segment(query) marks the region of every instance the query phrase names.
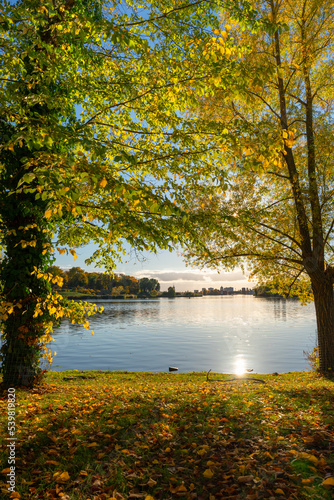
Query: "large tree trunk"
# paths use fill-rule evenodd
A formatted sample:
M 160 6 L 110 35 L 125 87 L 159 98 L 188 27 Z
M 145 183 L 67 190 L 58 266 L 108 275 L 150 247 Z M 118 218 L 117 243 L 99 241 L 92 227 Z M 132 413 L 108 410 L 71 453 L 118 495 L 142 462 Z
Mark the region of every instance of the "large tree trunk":
M 44 273 L 51 263 L 49 251 L 51 244 L 47 221 L 44 216 L 48 201 L 35 198 L 35 192 L 16 190 L 20 180 L 27 171 L 22 162 L 23 158 L 32 154 L 22 143 L 22 146 L 17 145 L 11 150 L 2 151 L 0 158 L 5 167 L 0 178 L 0 218 L 3 228 L 4 255 L 0 265 L 1 300 L 2 346 L 1 350 L 3 382 L 4 387 L 32 386 L 41 372 L 40 361 L 42 339 L 46 332 L 46 326 L 51 319 L 47 305 L 47 299 L 52 290 L 48 280 L 38 279 L 36 269 Z M 13 131 L 10 127 L 0 123 L 0 135 L 5 141 L 7 135 Z M 35 182 L 29 184 L 29 189 L 36 187 Z
M 321 373 L 334 373 L 334 306 L 333 285 L 331 273 L 325 271 L 322 276 L 312 277 L 311 276 L 317 322 L 317 331 L 319 354 L 319 368 Z

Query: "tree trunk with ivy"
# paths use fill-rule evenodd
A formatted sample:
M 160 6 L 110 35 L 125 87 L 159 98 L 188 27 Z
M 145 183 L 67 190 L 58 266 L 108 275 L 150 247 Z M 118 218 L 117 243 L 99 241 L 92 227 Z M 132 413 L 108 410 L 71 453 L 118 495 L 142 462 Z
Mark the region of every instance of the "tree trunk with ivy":
M 51 262 L 48 250 L 50 246 L 50 233 L 44 215 L 47 201 L 35 200 L 35 193 L 22 192 L 16 193 L 16 189 L 26 171 L 21 159 L 33 153 L 23 146 L 2 153 L 1 161 L 7 166 L 0 179 L 1 191 L 0 215 L 2 222 L 4 235 L 3 240 L 5 248 L 5 254 L 0 267 L 0 279 L 2 286 L 2 313 L 3 329 L 1 354 L 2 358 L 3 383 L 6 387 L 25 386 L 32 386 L 42 371 L 40 366 L 41 348 L 41 340 L 45 334 L 45 326 L 49 317 L 48 309 L 36 314 L 37 303 L 43 304 L 51 292 L 50 281 L 37 279 L 35 270 L 46 271 Z M 7 135 L 11 133 L 11 129 L 0 123 L 2 140 L 9 141 Z

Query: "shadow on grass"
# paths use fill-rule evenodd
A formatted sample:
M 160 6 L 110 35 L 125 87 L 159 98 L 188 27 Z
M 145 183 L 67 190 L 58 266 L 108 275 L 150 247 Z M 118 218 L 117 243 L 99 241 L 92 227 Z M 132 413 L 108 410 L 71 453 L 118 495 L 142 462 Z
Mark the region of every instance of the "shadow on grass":
M 57 384 L 52 383 L 53 376 L 36 391 L 21 391 L 20 400 L 27 399 L 19 409 L 17 449 L 17 489 L 22 498 L 37 499 L 59 498 L 75 500 L 98 500 L 142 498 L 173 499 L 178 497 L 208 500 L 223 498 L 248 499 L 266 498 L 331 499 L 331 492 L 320 486 L 327 474 L 332 474 L 333 402 L 333 387 L 328 388 L 318 379 L 310 379 L 308 386 L 284 376 L 277 379 L 267 377 L 265 386 L 255 386 L 245 383 L 232 383 L 206 382 L 204 374 L 164 374 L 104 373 L 100 380 L 62 381 L 58 372 Z

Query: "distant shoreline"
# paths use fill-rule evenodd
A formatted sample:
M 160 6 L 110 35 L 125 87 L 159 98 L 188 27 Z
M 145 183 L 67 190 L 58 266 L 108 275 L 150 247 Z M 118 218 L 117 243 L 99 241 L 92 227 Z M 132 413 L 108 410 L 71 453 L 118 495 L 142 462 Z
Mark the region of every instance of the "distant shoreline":
M 285 298 L 285 297 L 276 294 L 271 296 L 268 294 L 261 295 L 249 294 L 236 293 L 225 295 L 192 295 L 178 294 L 174 297 L 170 297 L 161 295 L 154 297 L 123 296 L 101 295 L 92 295 L 78 294 L 72 293 L 74 294 L 67 294 L 62 296 L 71 300 L 115 300 L 129 301 L 134 300 L 147 300 L 168 299 L 172 300 L 176 299 L 185 298 L 189 299 L 190 298 L 215 297 L 241 297 L 239 296 L 246 297 L 264 298 L 271 299 L 280 299 L 289 300 L 289 299 L 298 300 L 298 298 L 294 297 Z

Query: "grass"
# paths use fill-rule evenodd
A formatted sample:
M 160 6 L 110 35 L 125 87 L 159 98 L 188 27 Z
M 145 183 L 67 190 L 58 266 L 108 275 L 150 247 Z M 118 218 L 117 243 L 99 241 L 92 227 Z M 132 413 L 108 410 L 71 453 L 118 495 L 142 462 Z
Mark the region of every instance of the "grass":
M 295 373 L 260 376 L 265 383 L 252 383 L 242 380 L 228 382 L 229 375 L 211 374 L 208 381 L 205 373 L 150 373 L 87 371 L 49 372 L 34 390 L 16 390 L 16 493 L 10 498 L 80 500 L 139 499 L 150 500 L 182 498 L 204 500 L 227 499 L 331 499 L 334 491 L 334 432 L 333 423 L 334 383 L 311 373 Z M 9 498 L 6 474 L 8 470 L 7 451 L 7 400 L 0 400 L 3 458 L 1 463 L 0 488 L 4 499 Z

